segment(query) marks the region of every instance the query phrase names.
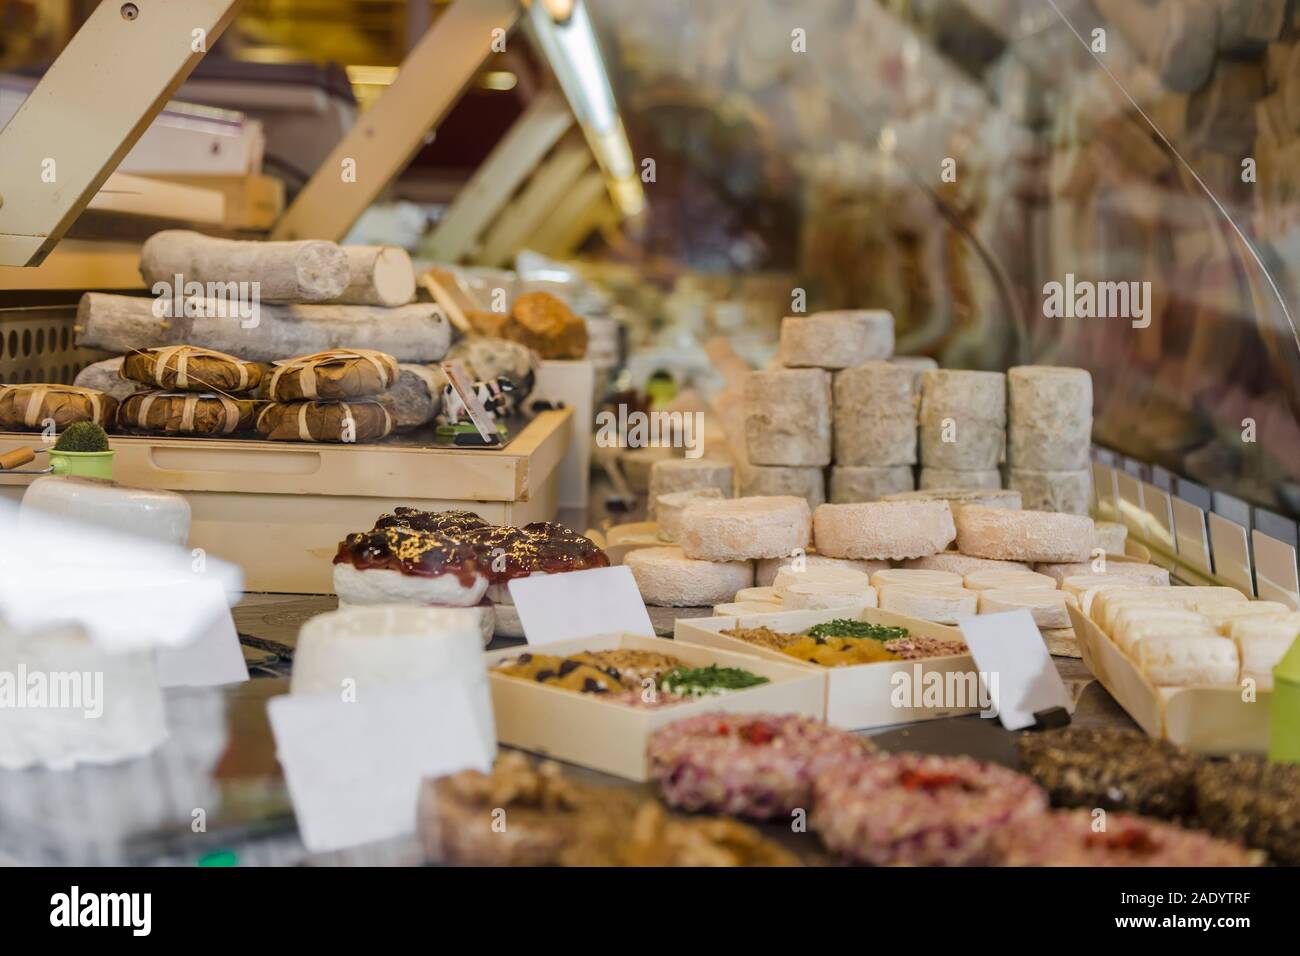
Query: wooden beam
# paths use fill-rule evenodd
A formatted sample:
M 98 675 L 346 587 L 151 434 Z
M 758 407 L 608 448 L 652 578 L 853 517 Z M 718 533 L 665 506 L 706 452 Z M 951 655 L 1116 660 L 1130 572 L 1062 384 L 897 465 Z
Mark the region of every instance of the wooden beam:
M 457 194 L 445 216 L 430 237 L 426 254 L 435 260 L 453 262 L 467 255 L 480 235 L 523 182 L 574 123 L 574 119 L 562 95 L 556 91 L 546 91 L 533 100 Z
M 572 223 L 583 218 L 608 195 L 604 176 L 597 168 L 587 172 L 562 198 L 558 206 L 563 209 L 563 215 L 548 215 L 534 232 L 523 241 L 521 247 L 535 250 L 546 255 L 551 255 L 560 244 L 560 240 L 568 234 Z
M 562 145 L 543 163 L 515 201 L 507 205 L 487 234 L 475 260 L 483 265 L 496 266 L 504 264 L 522 247 L 524 242 L 556 208 L 561 199 L 595 163 L 585 140 L 575 135 Z
M 86 290 L 142 290 L 144 285 L 139 269 L 140 244 L 135 242 L 95 241 L 71 238 L 62 241 L 39 266 L 27 268 L 16 266 L 0 266 L 0 291 L 68 290 L 80 293 Z
M 38 265 L 45 258 L 231 20 L 238 0 L 156 0 L 146 3 L 123 4 L 105 1 L 96 7 L 0 134 L 0 265 Z
M 598 230 L 603 231 L 617 226 L 622 220 L 622 215 L 609 199 L 605 199 L 591 208 L 580 217 L 572 221 L 565 233 L 558 241 L 553 254 L 557 258 L 569 258 L 592 233 Z
M 224 221 L 226 204 L 225 195 L 214 189 L 168 182 L 145 177 L 114 172 L 86 205 L 89 209 L 182 222 L 193 225 L 220 226 Z
M 494 42 L 514 25 L 520 10 L 517 0 L 460 0 L 444 11 L 404 61 L 396 78 L 324 160 L 273 230 L 272 240 L 315 239 L 341 240 L 374 199 L 407 165 L 425 141 L 426 134 L 443 120 L 493 49 Z

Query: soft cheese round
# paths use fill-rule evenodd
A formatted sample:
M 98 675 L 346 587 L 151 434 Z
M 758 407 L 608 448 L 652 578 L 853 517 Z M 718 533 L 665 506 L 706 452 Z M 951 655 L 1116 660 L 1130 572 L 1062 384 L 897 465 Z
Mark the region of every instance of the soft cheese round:
M 1053 589 L 1031 588 L 1013 589 L 987 589 L 978 592 L 978 613 L 984 614 L 1026 609 L 1030 611 L 1037 626 L 1041 628 L 1057 629 L 1071 627 L 1067 607 L 1068 597 L 1062 592 Z
M 859 609 L 877 606 L 877 591 L 870 586 L 864 589 L 844 587 L 840 582 L 808 580 L 788 584 L 783 592 L 783 610 L 792 610 L 843 608 L 851 607 Z
M 628 554 L 623 562 L 632 572 L 645 603 L 652 606 L 699 607 L 731 602 L 737 591 L 753 586 L 753 567 L 748 561 L 716 562 L 688 559 L 679 547 L 641 548 Z
M 841 310 L 815 313 L 807 316 L 788 316 L 781 321 L 779 361 L 785 367 L 813 367 L 829 369 L 849 368 L 874 359 L 885 359 L 892 355 L 894 344 L 894 318 L 889 312 L 878 310 Z
M 912 568 L 950 572 L 963 577 L 969 573 L 981 570 L 1030 570 L 1029 565 L 1019 562 L 989 559 L 965 555 L 955 551 L 946 551 L 936 554 L 910 559 L 902 563 L 902 567 L 908 569 Z
M 978 593 L 961 588 L 914 586 L 904 585 L 884 585 L 878 589 L 879 608 L 899 614 L 946 625 L 954 625 L 962 618 L 974 615 L 978 612 Z
M 803 569 L 824 568 L 837 568 L 856 571 L 868 575 L 891 565 L 887 560 L 858 560 L 835 558 L 813 553 L 806 553 L 797 558 L 792 556 L 759 560 L 756 564 L 755 582 L 758 587 L 773 586 L 780 571 L 794 567 L 797 560 Z
M 801 497 L 773 496 L 697 502 L 689 505 L 683 516 L 679 544 L 687 558 L 708 561 L 731 561 L 781 557 L 809 544 L 811 517 L 807 501 Z
M 878 587 L 892 584 L 927 587 L 944 587 L 961 588 L 963 584 L 963 577 L 957 574 L 940 570 L 912 569 L 900 568 L 877 571 L 871 577 L 871 583 Z
M 686 509 L 691 505 L 703 500 L 721 500 L 727 497 L 720 489 L 713 487 L 685 490 L 659 495 L 656 509 L 657 531 L 658 537 L 665 541 L 676 543 L 680 538 L 683 528 L 683 519 Z
M 814 536 L 819 553 L 846 558 L 902 559 L 937 553 L 945 549 L 955 536 L 953 515 L 946 501 L 932 502 L 881 502 L 842 504 L 823 504 L 814 514 Z
M 960 508 L 956 519 L 958 551 L 980 557 L 1008 560 L 1053 562 L 1086 561 L 1091 553 L 1094 534 L 1093 521 L 1085 516 L 1049 512 L 1021 511 L 973 506 Z
M 979 591 L 999 589 L 1037 589 L 1054 590 L 1058 587 L 1056 580 L 1050 576 L 1029 571 L 979 570 L 967 574 L 963 580 L 964 587 Z

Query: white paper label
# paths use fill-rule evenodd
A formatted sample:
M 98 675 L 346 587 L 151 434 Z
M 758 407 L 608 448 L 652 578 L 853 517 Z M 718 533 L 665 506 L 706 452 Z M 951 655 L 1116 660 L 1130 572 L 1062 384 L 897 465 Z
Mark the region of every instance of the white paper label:
M 569 639 L 603 634 L 626 633 L 655 637 L 649 615 L 630 569 L 619 566 L 513 579 L 508 584 L 529 645 L 536 645 Z
M 976 663 L 982 683 L 987 687 L 1001 723 L 1009 730 L 1018 730 L 1034 725 L 1036 712 L 1056 707 L 1072 709 L 1071 698 L 1048 651 L 1043 638 L 1029 611 L 1020 609 L 1008 612 L 975 616 L 962 619 L 958 625 Z
M 465 689 L 452 679 L 360 688 L 354 701 L 345 701 L 342 694 L 283 695 L 268 701 L 270 721 L 303 842 L 314 853 L 401 837 L 415 832 L 420 781 L 470 768 L 488 772 L 494 760 L 493 748 L 488 748 Z
M 162 687 L 211 686 L 243 682 L 249 679 L 247 667 L 231 613 L 227 612 L 214 621 L 213 625 L 188 644 L 174 648 L 160 648 L 157 653 L 157 667 Z

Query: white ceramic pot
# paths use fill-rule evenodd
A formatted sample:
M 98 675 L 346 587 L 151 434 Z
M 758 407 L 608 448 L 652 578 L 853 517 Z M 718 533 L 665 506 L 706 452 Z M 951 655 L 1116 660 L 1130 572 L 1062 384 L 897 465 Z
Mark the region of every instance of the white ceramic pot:
M 124 486 L 111 481 L 57 476 L 44 476 L 33 481 L 23 496 L 22 509 L 33 509 L 79 521 L 96 524 L 122 532 L 182 546 L 188 543 L 191 515 L 189 503 L 183 496 L 170 492 Z

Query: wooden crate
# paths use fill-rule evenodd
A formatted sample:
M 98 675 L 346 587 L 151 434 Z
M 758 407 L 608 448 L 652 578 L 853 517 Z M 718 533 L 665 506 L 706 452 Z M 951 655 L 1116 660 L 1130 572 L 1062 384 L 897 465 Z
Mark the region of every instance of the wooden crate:
M 518 525 L 553 518 L 558 508 L 560 464 L 570 444 L 572 410 L 541 412 L 502 450 L 424 448 L 388 443 L 344 445 L 156 437 L 112 436 L 115 479 L 125 485 L 179 492 L 188 499 L 193 513 L 190 546 L 242 566 L 247 591 L 332 594 L 331 561 L 339 541 L 348 533 L 370 528 L 378 515 L 400 504 L 428 510 L 468 508 L 493 523 Z M 0 495 L 18 501 L 34 476 L 0 473 Z M 0 454 L 20 445 L 39 445 L 39 433 L 0 433 Z

